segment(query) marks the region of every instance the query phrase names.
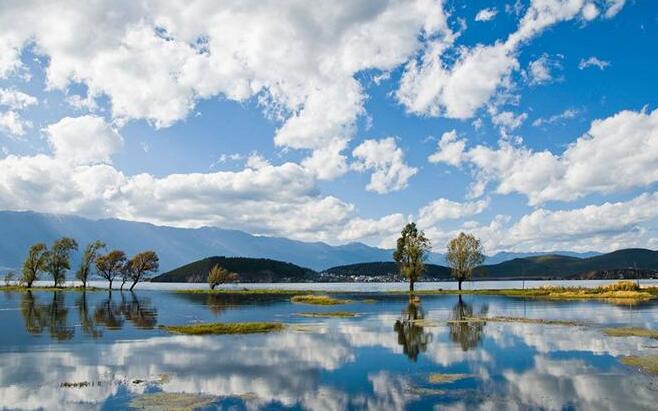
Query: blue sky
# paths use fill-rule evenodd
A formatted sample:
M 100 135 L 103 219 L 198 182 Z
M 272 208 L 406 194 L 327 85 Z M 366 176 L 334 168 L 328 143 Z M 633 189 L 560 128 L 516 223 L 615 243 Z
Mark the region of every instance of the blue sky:
M 340 243 L 358 241 L 389 247 L 405 221 L 418 221 L 438 250 L 458 231 L 470 231 L 481 237 L 490 251 L 607 250 L 633 246 L 658 248 L 658 85 L 655 76 L 658 71 L 658 3 L 649 1 L 597 0 L 474 1 L 392 1 L 384 2 L 334 2 L 320 6 L 301 1 L 225 3 L 194 1 L 183 7 L 152 2 L 102 2 L 81 6 L 74 2 L 7 2 L 0 6 L 0 131 L 0 208 L 83 215 L 92 218 L 114 217 L 182 227 L 219 226 L 261 234 Z

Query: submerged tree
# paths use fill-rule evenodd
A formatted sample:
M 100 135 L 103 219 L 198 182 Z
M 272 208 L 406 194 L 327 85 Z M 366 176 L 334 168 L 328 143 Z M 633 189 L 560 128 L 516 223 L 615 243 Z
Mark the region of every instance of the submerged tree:
M 103 242 L 97 240 L 89 243 L 85 248 L 82 257 L 81 261 L 80 266 L 76 273 L 76 278 L 82 282 L 83 288 L 86 288 L 89 277 L 91 273 L 92 268 L 98 256 L 98 252 L 106 246 Z
M 78 249 L 78 244 L 74 239 L 67 237 L 62 237 L 54 242 L 50 250 L 47 254 L 47 262 L 46 271 L 50 273 L 53 279 L 55 287 L 62 285 L 65 281 L 66 271 L 70 269 L 70 256 L 71 252 Z
M 25 284 L 27 288 L 31 288 L 34 281 L 38 280 L 41 273 L 46 269 L 48 256 L 47 246 L 43 243 L 36 243 L 29 248 L 28 254 L 22 266 L 22 275 L 21 282 Z
M 229 272 L 228 270 L 215 264 L 209 272 L 208 277 L 208 283 L 211 289 L 214 290 L 216 286 L 224 283 L 233 282 L 238 280 L 238 274 Z
M 431 243 L 425 236 L 423 231 L 419 231 L 415 223 L 408 223 L 403 229 L 400 236 L 397 241 L 397 246 L 395 251 L 393 257 L 398 266 L 401 275 L 409 281 L 410 292 L 414 292 L 414 283 L 419 280 L 425 270 L 424 262 L 427 258 L 428 254 L 431 249 Z
M 119 250 L 112 250 L 106 254 L 97 257 L 95 263 L 96 268 L 99 275 L 100 276 L 109 282 L 109 290 L 111 290 L 113 280 L 124 271 L 127 261 L 125 253 Z
M 158 271 L 159 267 L 159 258 L 154 251 L 145 251 L 137 254 L 128 261 L 127 268 L 128 278 L 133 281 L 129 291 L 132 291 L 138 282 L 143 281 L 148 278 L 149 275 Z
M 482 264 L 485 260 L 484 249 L 479 239 L 470 234 L 466 234 L 462 232 L 448 243 L 447 249 L 446 260 L 448 264 L 451 268 L 453 277 L 458 281 L 458 289 L 462 290 L 462 282 L 471 278 L 473 269 Z

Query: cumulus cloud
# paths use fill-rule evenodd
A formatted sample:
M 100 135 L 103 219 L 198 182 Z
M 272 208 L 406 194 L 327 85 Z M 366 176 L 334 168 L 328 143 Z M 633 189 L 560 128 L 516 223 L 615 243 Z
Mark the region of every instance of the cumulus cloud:
M 465 140 L 459 139 L 456 130 L 453 130 L 443 133 L 437 145 L 437 151 L 428 157 L 428 161 L 432 163 L 444 163 L 455 166 L 459 166 L 463 159 L 463 155 L 466 144 Z
M 372 219 L 356 218 L 350 221 L 344 228 L 339 235 L 339 239 L 343 241 L 362 241 L 365 239 L 374 239 L 383 247 L 390 247 L 394 244 L 395 238 L 399 233 L 401 229 L 407 221 L 406 217 L 398 212 L 378 219 Z
M 492 20 L 497 14 L 497 10 L 494 6 L 493 8 L 486 8 L 481 10 L 477 13 L 475 17 L 475 21 L 482 22 L 484 22 Z
M 199 100 L 219 96 L 241 102 L 255 97 L 266 112 L 283 122 L 274 135 L 278 146 L 300 149 L 321 150 L 329 143 L 345 147 L 353 135 L 355 122 L 364 112 L 365 92 L 354 74 L 366 70 L 389 71 L 403 63 L 419 49 L 422 39 L 447 30 L 446 18 L 441 2 L 430 0 L 394 0 L 373 3 L 369 1 L 329 2 L 319 7 L 304 1 L 279 2 L 257 1 L 219 3 L 208 0 L 200 0 L 193 3 L 165 2 L 102 1 L 86 4 L 70 1 L 53 4 L 46 1 L 4 1 L 0 15 L 0 78 L 9 75 L 20 65 L 20 51 L 32 43 L 36 53 L 47 57 L 46 78 L 49 89 L 66 90 L 72 81 L 88 86 L 88 95 L 85 100 L 70 98 L 72 105 L 93 108 L 95 98 L 107 96 L 114 119 L 121 122 L 143 118 L 157 127 L 167 127 L 187 117 Z M 331 154 L 336 170 L 317 169 L 318 176 L 338 176 L 347 169 L 340 153 L 324 151 L 308 160 L 311 168 Z
M 587 59 L 581 59 L 578 65 L 579 70 L 583 70 L 589 67 L 596 67 L 602 71 L 610 65 L 609 61 L 602 60 L 594 56 Z
M 555 78 L 554 72 L 561 69 L 562 65 L 560 61 L 560 56 L 553 58 L 548 55 L 545 52 L 542 56 L 530 63 L 528 69 L 528 80 L 530 84 L 537 85 L 546 84 L 552 82 Z
M 444 36 L 428 42 L 419 58 L 411 60 L 405 67 L 396 96 L 399 102 L 411 113 L 430 116 L 444 116 L 450 118 L 464 119 L 473 117 L 478 109 L 487 104 L 498 91 L 509 89 L 511 85 L 511 75 L 520 68 L 517 58 L 518 51 L 524 44 L 547 28 L 557 23 L 591 15 L 591 8 L 585 8 L 589 4 L 581 0 L 533 0 L 520 21 L 516 30 L 504 40 L 499 40 L 489 45 L 478 44 L 471 47 L 460 47 L 457 60 L 445 55 L 460 33 L 446 32 Z M 535 68 L 536 74 L 545 81 L 548 74 L 541 62 Z
M 123 140 L 119 133 L 106 123 L 102 117 L 88 115 L 74 118 L 66 117 L 44 129 L 55 156 L 62 161 L 68 161 L 79 164 L 110 163 L 112 155 L 119 151 L 123 144 Z
M 352 166 L 358 170 L 372 170 L 371 179 L 365 189 L 381 194 L 404 189 L 407 185 L 408 180 L 417 173 L 417 168 L 409 167 L 404 161 L 404 154 L 401 148 L 398 148 L 394 137 L 390 137 L 380 140 L 366 140 L 354 149 L 352 154 L 357 160 Z
M 12 110 L 8 110 L 10 111 L 0 112 L 0 131 L 4 131 L 11 136 L 18 137 L 23 136 L 26 132 L 27 129 L 32 127 L 32 123 L 30 121 L 23 119 L 19 113 Z
M 461 219 L 465 217 L 469 217 L 480 213 L 488 207 L 489 203 L 488 199 L 471 202 L 466 202 L 462 203 L 449 200 L 444 198 L 440 198 L 428 204 L 420 209 L 418 215 L 418 225 L 424 228 L 434 226 L 437 222 L 450 219 Z
M 531 205 L 536 205 L 553 200 L 571 201 L 591 193 L 610 193 L 648 185 L 658 181 L 658 137 L 658 108 L 652 112 L 622 111 L 610 117 L 592 122 L 589 130 L 574 142 L 559 156 L 548 151 L 536 151 L 501 140 L 497 149 L 479 145 L 464 152 L 463 157 L 477 168 L 478 183 L 482 185 L 491 182 L 497 182 L 496 192 L 502 194 L 517 192 L 527 196 Z
M 38 102 L 37 98 L 22 92 L 14 89 L 0 88 L 0 106 L 6 106 L 12 109 L 16 110 L 23 109 L 32 105 L 36 105 Z

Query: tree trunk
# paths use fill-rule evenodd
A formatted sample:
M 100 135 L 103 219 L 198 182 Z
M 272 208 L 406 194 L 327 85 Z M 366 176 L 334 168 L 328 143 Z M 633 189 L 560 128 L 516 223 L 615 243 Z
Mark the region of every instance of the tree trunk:
M 124 280 L 123 280 L 120 287 L 120 291 L 122 291 L 126 281 Z
M 31 288 L 32 286 L 33 281 L 28 281 L 26 284 L 26 288 Z
M 413 292 L 414 290 L 414 280 L 410 280 L 410 292 Z
M 82 283 L 82 288 L 85 289 L 87 285 L 86 280 L 83 280 Z
M 112 284 L 113 280 L 111 278 L 109 281 L 109 290 L 112 290 Z
M 458 280 L 458 288 L 460 292 L 462 289 L 462 280 Z
M 133 281 L 132 285 L 130 286 L 129 291 L 131 291 L 132 292 L 138 281 Z

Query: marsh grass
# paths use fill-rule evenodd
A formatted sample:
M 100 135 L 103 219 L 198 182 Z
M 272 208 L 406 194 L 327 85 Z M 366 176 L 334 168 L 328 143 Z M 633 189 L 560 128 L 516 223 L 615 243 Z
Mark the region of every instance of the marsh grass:
M 464 320 L 468 321 L 479 322 L 510 322 L 532 324 L 552 325 L 571 326 L 582 326 L 586 324 L 581 322 L 576 321 L 566 320 L 556 320 L 520 317 L 496 316 L 494 317 L 468 317 Z
M 130 402 L 130 407 L 135 409 L 152 411 L 161 410 L 182 411 L 191 410 L 208 407 L 214 401 L 215 397 L 207 395 L 184 393 L 175 393 L 160 392 L 156 393 L 143 394 L 136 397 Z
M 245 322 L 243 323 L 203 323 L 175 326 L 160 326 L 161 329 L 173 333 L 189 335 L 236 334 L 242 334 L 263 333 L 281 331 L 286 327 L 281 323 L 271 322 Z
M 649 373 L 658 375 L 658 355 L 649 355 L 645 356 L 629 356 L 621 357 L 620 362 L 625 365 L 638 368 L 644 371 Z
M 217 289 L 213 290 L 209 289 L 198 289 L 178 290 L 174 290 L 171 292 L 178 294 L 226 294 L 249 295 L 285 295 L 283 296 L 292 295 L 298 295 L 317 294 L 319 291 L 305 290 L 296 290 L 274 289 L 248 289 Z
M 296 295 L 291 298 L 291 302 L 296 303 L 310 304 L 317 305 L 333 305 L 344 304 L 350 302 L 349 300 L 346 300 L 334 298 L 327 295 Z
M 340 311 L 336 311 L 332 312 L 304 312 L 296 314 L 299 316 L 313 318 L 353 318 L 358 316 L 357 313 L 352 312 Z
M 622 327 L 620 328 L 607 328 L 603 330 L 603 333 L 609 336 L 616 337 L 628 337 L 632 336 L 641 337 L 646 337 L 658 340 L 658 331 L 653 330 L 645 328 L 637 327 Z
M 450 383 L 470 377 L 470 375 L 466 374 L 451 374 L 433 373 L 428 376 L 428 383 L 433 384 Z

